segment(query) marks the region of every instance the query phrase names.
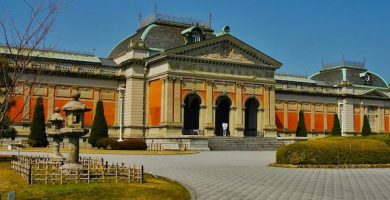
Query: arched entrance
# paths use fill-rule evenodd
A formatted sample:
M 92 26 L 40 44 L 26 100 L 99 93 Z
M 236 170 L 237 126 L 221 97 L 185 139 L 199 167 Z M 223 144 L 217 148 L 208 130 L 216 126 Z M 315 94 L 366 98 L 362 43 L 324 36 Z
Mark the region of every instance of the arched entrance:
M 185 98 L 184 103 L 184 124 L 183 129 L 182 131 L 183 135 L 197 135 L 199 132 L 199 113 L 200 109 L 201 99 L 197 94 L 190 94 Z
M 223 123 L 227 123 L 228 125 L 227 132 L 226 130 L 226 135 L 228 135 L 230 134 L 229 129 L 230 128 L 229 121 L 229 116 L 231 104 L 231 100 L 226 96 L 220 96 L 216 101 L 215 120 L 215 135 L 218 136 L 223 136 L 223 130 L 222 125 Z
M 254 98 L 250 98 L 246 101 L 245 106 L 245 125 L 244 136 L 257 136 L 257 115 L 259 104 L 258 100 Z

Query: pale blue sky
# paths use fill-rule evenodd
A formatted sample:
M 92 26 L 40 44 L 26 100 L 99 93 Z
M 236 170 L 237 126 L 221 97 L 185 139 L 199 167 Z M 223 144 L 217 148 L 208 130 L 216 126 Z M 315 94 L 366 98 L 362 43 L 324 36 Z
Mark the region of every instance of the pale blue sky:
M 122 39 L 135 32 L 138 27 L 138 16 L 141 11 L 144 16 L 152 14 L 154 5 L 157 5 L 159 13 L 197 18 L 208 21 L 208 13 L 212 13 L 212 28 L 217 32 L 225 25 L 229 25 L 234 36 L 283 63 L 282 68 L 277 72 L 286 72 L 296 74 L 310 75 L 318 71 L 321 67 L 321 58 L 326 62 L 340 61 L 344 55 L 347 60 L 362 61 L 365 57 L 367 68 L 381 75 L 390 83 L 390 1 L 382 0 L 371 1 L 367 0 L 272 0 L 264 1 L 246 0 L 207 0 L 188 1 L 182 0 L 65 0 L 63 4 L 65 8 L 58 17 L 54 29 L 50 35 L 48 42 L 57 44 L 57 48 L 78 51 L 94 52 L 101 57 L 107 57 L 111 49 Z M 23 0 L 0 0 L 0 11 L 14 16 L 16 22 L 22 22 L 26 17 L 27 7 Z M 26 0 L 32 4 L 37 1 L 31 0 Z

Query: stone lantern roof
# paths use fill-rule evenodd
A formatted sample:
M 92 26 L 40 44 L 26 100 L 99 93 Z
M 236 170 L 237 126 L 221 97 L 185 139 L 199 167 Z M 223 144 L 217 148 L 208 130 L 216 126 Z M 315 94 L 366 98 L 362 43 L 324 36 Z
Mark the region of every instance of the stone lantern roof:
M 64 121 L 64 120 L 60 113 L 58 112 L 60 112 L 60 108 L 58 107 L 55 108 L 55 113 L 51 115 L 49 119 L 47 120 L 52 122 L 55 121 Z
M 92 110 L 89 108 L 84 104 L 79 101 L 80 95 L 81 95 L 80 92 L 76 92 L 76 93 L 72 95 L 73 100 L 68 102 L 63 106 L 63 110 L 66 111 L 82 111 L 86 112 Z

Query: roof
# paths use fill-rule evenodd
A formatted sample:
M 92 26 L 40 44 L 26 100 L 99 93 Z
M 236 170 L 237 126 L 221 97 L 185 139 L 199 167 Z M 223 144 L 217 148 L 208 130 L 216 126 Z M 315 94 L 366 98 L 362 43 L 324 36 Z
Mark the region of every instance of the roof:
M 99 58 L 99 61 L 100 59 L 102 65 L 104 66 L 108 66 L 113 67 L 117 66 L 117 65 L 113 60 L 106 58 Z
M 295 82 L 304 83 L 313 84 L 317 84 L 317 82 L 308 78 L 304 76 L 296 75 L 279 74 L 275 74 L 274 77 L 275 80 L 278 81 Z
M 19 53 L 19 55 L 28 56 L 38 57 L 42 58 L 57 59 L 64 60 L 81 61 L 95 63 L 99 63 L 101 62 L 99 58 L 96 55 L 77 53 L 60 51 L 52 50 L 37 50 L 39 49 L 32 50 L 27 48 L 25 49 Z M 0 54 L 17 54 L 17 48 L 11 47 L 11 51 L 5 46 L 0 46 Z
M 246 48 L 245 52 L 249 55 L 258 60 L 262 60 L 262 62 L 266 64 L 275 68 L 279 68 L 282 64 L 282 63 L 253 47 L 244 42 L 229 34 L 225 34 L 218 37 L 215 37 L 203 40 L 199 42 L 195 42 L 187 45 L 183 45 L 178 47 L 166 50 L 165 51 L 155 55 L 149 57 L 146 59 L 153 60 L 158 59 L 165 56 L 170 55 L 183 55 L 187 52 L 198 48 L 203 47 L 212 48 L 209 46 L 215 44 L 219 44 L 222 42 L 226 42 L 230 43 L 235 46 L 237 46 L 240 48 Z
M 364 68 L 358 67 L 339 66 L 335 68 L 328 68 L 317 73 L 313 75 L 309 78 L 315 81 L 321 81 L 329 85 L 337 85 L 344 81 L 349 83 L 355 86 L 374 87 L 384 88 L 388 88 L 386 81 L 379 75 Z M 368 84 L 363 81 L 362 76 L 369 73 L 371 77 L 371 81 Z
M 113 58 L 117 57 L 128 51 L 132 42 L 143 41 L 148 49 L 154 50 L 158 50 L 162 51 L 185 45 L 185 39 L 183 35 L 182 36 L 182 31 L 191 27 L 191 25 L 185 26 L 177 26 L 163 22 L 155 21 L 154 23 L 144 27 L 140 29 L 134 34 L 126 38 L 117 44 L 111 51 L 108 57 Z M 202 29 L 204 32 L 206 40 L 207 39 L 215 37 L 212 33 L 210 29 Z

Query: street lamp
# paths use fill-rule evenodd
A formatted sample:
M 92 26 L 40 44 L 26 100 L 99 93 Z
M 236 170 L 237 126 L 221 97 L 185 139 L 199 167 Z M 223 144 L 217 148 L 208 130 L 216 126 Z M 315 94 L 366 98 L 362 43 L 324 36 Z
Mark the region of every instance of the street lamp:
M 117 90 L 119 94 L 119 120 L 118 118 L 119 122 L 119 137 L 118 142 L 122 142 L 123 140 L 123 108 L 124 96 L 123 94 L 125 90 L 125 88 L 121 87 L 120 86 Z

